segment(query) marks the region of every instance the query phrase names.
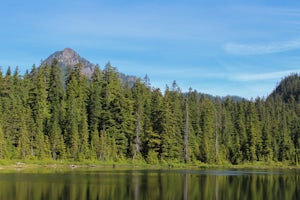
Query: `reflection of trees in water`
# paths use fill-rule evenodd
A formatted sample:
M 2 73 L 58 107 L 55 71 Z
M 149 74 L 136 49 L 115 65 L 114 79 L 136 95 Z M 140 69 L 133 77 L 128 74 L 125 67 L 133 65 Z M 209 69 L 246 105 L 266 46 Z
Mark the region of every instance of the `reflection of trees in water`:
M 184 175 L 184 200 L 188 200 L 188 175 L 186 172 Z
M 217 200 L 218 200 L 218 176 L 214 176 L 215 178 L 214 177 L 215 181 L 215 184 L 214 182 L 215 188 L 215 192 L 214 199 Z
M 281 199 L 300 199 L 300 179 L 299 172 L 293 170 L 277 173 L 269 173 L 233 171 L 229 171 L 230 175 L 223 171 L 209 171 L 184 171 L 179 173 L 175 170 L 157 171 L 135 171 L 116 171 L 85 173 L 75 171 L 64 173 L 43 174 L 35 173 L 0 173 L 0 199 L 28 199 L 32 200 L 41 199 L 89 199 L 93 200 L 100 199 L 201 199 L 262 199 L 266 200 Z
M 138 200 L 139 198 L 139 188 L 140 186 L 139 177 L 135 172 L 132 177 L 133 178 L 133 182 L 134 186 L 133 185 L 134 189 L 134 200 Z

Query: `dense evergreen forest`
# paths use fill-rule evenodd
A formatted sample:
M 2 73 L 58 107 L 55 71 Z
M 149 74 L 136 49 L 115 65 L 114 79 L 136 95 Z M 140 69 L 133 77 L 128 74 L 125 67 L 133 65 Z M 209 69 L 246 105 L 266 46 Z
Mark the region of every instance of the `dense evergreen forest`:
M 51 65 L 43 65 L 38 68 L 33 67 L 31 71 L 21 76 L 17 69 L 12 73 L 10 67 L 5 74 L 0 73 L 0 159 L 50 159 L 57 160 L 66 159 L 79 161 L 84 160 L 118 161 L 125 160 L 142 160 L 152 164 L 168 162 L 177 162 L 219 164 L 227 163 L 238 164 L 257 161 L 274 162 L 282 162 L 290 164 L 297 164 L 300 157 L 300 78 L 296 73 L 283 80 L 268 98 L 262 99 L 236 101 L 232 99 L 208 98 L 203 95 L 199 97 L 197 91 L 191 90 L 184 94 L 175 82 L 162 93 L 161 89 L 151 87 L 148 77 L 136 81 L 132 87 L 122 84 L 119 79 L 117 70 L 108 64 L 103 71 L 96 67 L 90 80 L 81 73 L 81 63 L 69 69 L 64 78 L 56 60 Z

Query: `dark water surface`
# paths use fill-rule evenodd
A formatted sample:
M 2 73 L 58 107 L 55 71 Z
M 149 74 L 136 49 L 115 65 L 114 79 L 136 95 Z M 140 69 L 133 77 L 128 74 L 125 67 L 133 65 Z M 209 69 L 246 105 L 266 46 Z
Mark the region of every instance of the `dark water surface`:
M 65 200 L 70 199 L 74 200 L 78 199 L 99 199 L 107 200 L 114 199 L 118 200 L 131 199 L 149 199 L 153 200 L 158 199 L 232 199 L 256 199 L 271 200 L 278 199 L 282 200 L 287 199 L 300 199 L 300 172 L 297 170 L 228 170 L 147 170 L 91 169 L 58 170 L 50 169 L 46 170 L 30 171 L 6 171 L 0 170 L 0 200 L 14 200 L 18 199 L 22 200 L 59 199 Z

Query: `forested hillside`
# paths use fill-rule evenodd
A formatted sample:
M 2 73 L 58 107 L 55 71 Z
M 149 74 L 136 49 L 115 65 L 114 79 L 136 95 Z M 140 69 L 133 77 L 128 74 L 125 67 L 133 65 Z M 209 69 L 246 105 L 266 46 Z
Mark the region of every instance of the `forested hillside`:
M 132 87 L 121 84 L 117 70 L 108 64 L 102 72 L 96 65 L 90 80 L 81 73 L 82 64 L 78 64 L 67 72 L 66 78 L 62 79 L 62 73 L 55 60 L 50 65 L 46 64 L 38 68 L 34 68 L 23 76 L 19 75 L 17 69 L 13 74 L 9 68 L 5 74 L 0 73 L 0 159 L 70 159 L 78 161 L 85 160 L 117 161 L 126 159 L 143 160 L 151 164 L 162 162 L 200 162 L 212 164 L 230 163 L 235 164 L 258 161 L 283 162 L 291 164 L 297 164 L 299 159 L 300 113 L 299 92 L 294 95 L 294 87 L 299 88 L 299 75 L 294 75 L 283 80 L 274 93 L 267 100 L 258 98 L 250 101 L 246 100 L 235 101 L 230 98 L 225 99 L 198 97 L 198 91 L 190 90 L 187 94 L 183 94 L 180 88 L 175 82 L 163 92 L 157 88 L 151 88 L 149 79 L 137 80 Z
M 298 74 L 291 74 L 291 75 L 283 79 L 270 96 L 272 98 L 276 98 L 276 96 L 277 96 L 283 100 L 284 102 L 288 103 L 291 101 L 295 101 L 300 102 L 300 78 Z

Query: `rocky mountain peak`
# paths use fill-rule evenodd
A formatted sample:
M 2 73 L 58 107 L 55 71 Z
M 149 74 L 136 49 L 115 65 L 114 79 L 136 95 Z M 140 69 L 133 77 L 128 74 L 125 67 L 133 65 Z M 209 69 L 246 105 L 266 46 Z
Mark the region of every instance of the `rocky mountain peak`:
M 42 66 L 43 64 L 47 64 L 50 65 L 53 61 L 55 59 L 59 60 L 58 61 L 58 65 L 62 70 L 65 74 L 68 68 L 69 67 L 74 67 L 76 64 L 80 63 L 84 64 L 83 65 L 82 73 L 88 76 L 89 77 L 91 77 L 95 65 L 90 62 L 84 58 L 80 56 L 77 52 L 70 48 L 65 48 L 65 49 L 61 51 L 57 51 L 49 56 L 46 60 L 42 62 Z
M 70 48 L 66 48 L 61 51 L 57 51 L 50 55 L 47 59 L 42 62 L 42 65 L 51 65 L 54 59 L 58 59 L 58 67 L 60 67 L 64 75 L 66 74 L 69 67 L 73 67 L 77 64 L 79 63 L 83 64 L 82 73 L 86 75 L 89 78 L 91 78 L 95 65 L 79 55 L 77 52 Z M 138 77 L 133 76 L 129 76 L 122 73 L 118 73 L 120 79 L 122 84 L 128 83 L 131 87 L 137 78 Z
M 75 57 L 80 57 L 73 49 L 69 48 L 65 48 L 62 52 L 62 58 L 69 59 L 71 59 Z

